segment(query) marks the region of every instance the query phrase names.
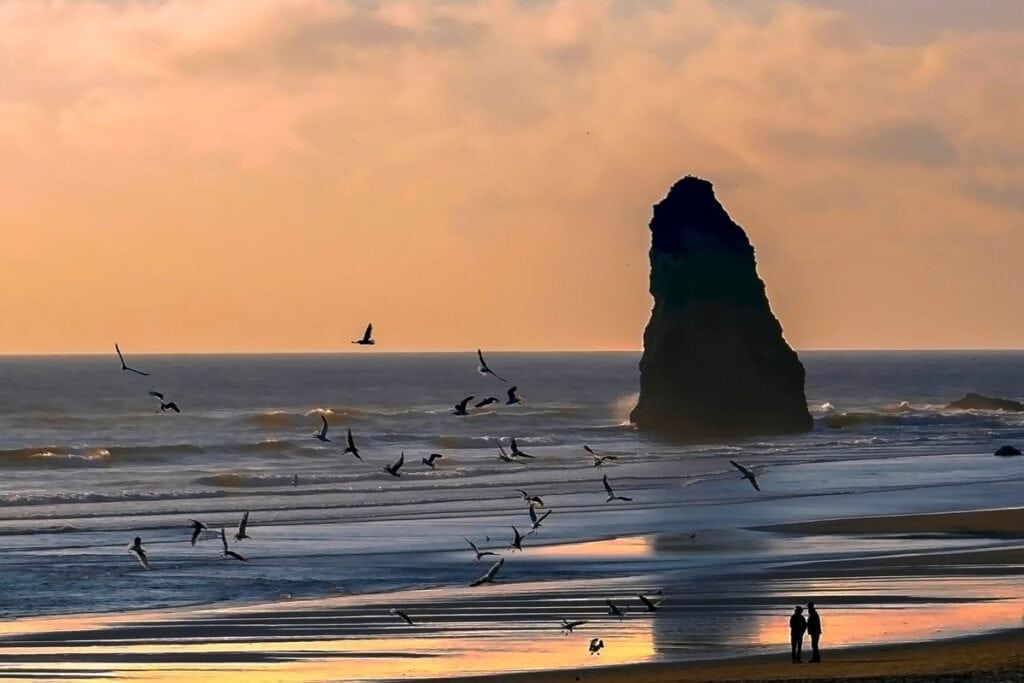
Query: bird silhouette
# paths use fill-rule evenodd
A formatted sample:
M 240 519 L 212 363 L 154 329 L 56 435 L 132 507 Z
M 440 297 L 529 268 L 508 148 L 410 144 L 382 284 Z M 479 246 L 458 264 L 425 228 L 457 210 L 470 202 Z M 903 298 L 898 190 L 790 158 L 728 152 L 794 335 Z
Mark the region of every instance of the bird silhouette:
M 121 366 L 121 370 L 133 373 L 144 376 L 149 376 L 149 373 L 145 372 L 129 367 L 126 363 L 122 353 L 117 343 L 115 343 L 115 349 L 120 360 Z
M 467 408 L 467 404 L 475 397 L 471 395 L 466 397 L 454 406 L 454 415 L 459 416 L 466 416 L 469 414 Z
M 373 331 L 373 327 L 372 323 L 367 325 L 362 338 L 353 341 L 350 343 L 361 345 L 374 345 L 375 341 L 372 336 Z
M 731 465 L 739 471 L 744 478 L 748 480 L 756 491 L 760 492 L 761 490 L 754 472 L 740 464 L 732 460 L 730 460 Z
M 150 568 L 150 564 L 147 553 L 142 546 L 142 538 L 137 536 L 134 539 L 132 544 L 128 547 L 128 551 L 134 554 L 137 558 L 140 564 L 144 569 L 149 570 Z
M 240 554 L 229 549 L 226 533 L 224 528 L 221 528 L 221 537 L 223 549 L 223 555 L 226 557 L 230 557 L 242 562 L 247 562 L 248 560 Z
M 476 587 L 486 583 L 493 584 L 496 580 L 496 576 L 503 566 L 506 558 L 502 558 L 489 568 L 486 573 L 468 585 L 471 587 Z
M 191 545 L 194 547 L 202 532 L 207 529 L 207 526 L 203 523 L 199 521 L 190 519 L 190 527 L 193 531 L 191 538 Z
M 404 450 L 400 455 L 399 459 L 392 464 L 384 467 L 383 470 L 392 476 L 396 477 L 400 477 L 402 475 L 399 472 L 404 463 Z
M 432 469 L 436 468 L 435 467 L 435 461 L 444 457 L 441 453 L 432 453 L 427 457 L 421 458 L 421 462 L 426 465 Z
M 492 375 L 503 382 L 507 382 L 507 380 L 496 373 L 491 369 L 489 367 L 485 360 L 481 350 L 478 349 L 479 366 L 478 370 L 480 374 L 484 375 L 488 374 Z
M 343 453 L 349 453 L 353 454 L 356 458 L 362 460 L 358 449 L 355 444 L 352 433 L 352 429 L 347 429 L 347 445 L 343 452 Z
M 247 510 L 243 515 L 240 521 L 236 532 L 234 535 L 234 540 L 239 541 L 250 538 L 247 534 L 247 527 L 250 513 Z
M 518 389 L 517 385 L 512 387 L 507 390 L 507 396 L 506 405 L 511 405 L 520 404 L 523 402 L 521 397 L 517 393 Z
M 617 500 L 629 502 L 633 500 L 631 497 L 619 496 L 615 494 L 608 480 L 608 476 L 604 474 L 603 481 L 603 485 L 608 495 L 605 503 Z

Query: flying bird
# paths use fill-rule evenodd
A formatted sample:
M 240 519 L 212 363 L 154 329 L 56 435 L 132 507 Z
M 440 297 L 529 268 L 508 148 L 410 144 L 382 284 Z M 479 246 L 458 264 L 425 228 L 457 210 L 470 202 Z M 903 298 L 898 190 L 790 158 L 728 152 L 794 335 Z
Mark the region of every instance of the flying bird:
M 500 441 L 499 440 L 497 444 L 499 449 L 499 457 L 502 461 L 507 462 L 513 463 L 524 464 L 508 455 Z
M 193 531 L 191 538 L 191 545 L 194 547 L 202 532 L 207 529 L 207 525 L 199 521 L 190 519 L 190 527 Z
M 165 395 L 161 392 L 153 390 L 150 390 L 148 393 L 149 395 L 158 399 L 162 402 L 165 397 Z
M 320 441 L 330 443 L 331 441 L 327 436 L 329 425 L 324 414 L 321 413 L 322 426 L 320 431 L 314 434 L 313 436 Z
M 615 494 L 608 480 L 608 476 L 604 474 L 603 480 L 603 484 L 608 496 L 605 503 L 617 500 L 629 502 L 633 500 L 631 497 L 619 496 Z
M 523 402 L 521 397 L 518 395 L 517 391 L 518 387 L 513 385 L 507 392 L 507 396 L 506 405 L 520 404 Z
M 161 401 L 160 407 L 160 411 L 163 412 L 172 411 L 180 414 L 180 410 L 176 403 L 171 401 L 165 403 Z
M 731 465 L 738 470 L 742 475 L 746 479 L 750 482 L 756 491 L 760 491 L 761 490 L 757 481 L 755 473 L 737 462 L 730 460 Z
M 350 343 L 361 345 L 374 345 L 376 341 L 372 338 L 373 326 L 371 322 L 367 326 L 361 339 L 355 340 Z
M 128 551 L 135 554 L 140 564 L 144 569 L 148 570 L 150 569 L 150 565 L 146 551 L 142 548 L 142 538 L 137 536 L 134 539 L 132 544 L 128 547 Z
M 391 475 L 396 477 L 400 477 L 402 475 L 399 472 L 404 463 L 404 450 L 400 455 L 399 459 L 392 464 L 384 467 L 384 471 Z
M 475 561 L 478 561 L 487 556 L 501 556 L 497 553 L 492 551 L 481 550 L 474 542 L 467 538 L 465 539 L 473 550 L 475 554 Z
M 236 532 L 234 535 L 234 540 L 239 541 L 250 538 L 247 534 L 247 527 L 250 511 L 246 511 L 243 515 L 240 521 Z
M 535 457 L 522 451 L 519 448 L 515 437 L 512 437 L 510 445 L 511 451 L 511 455 L 514 457 L 533 458 Z
M 479 364 L 478 372 L 483 375 L 490 374 L 503 382 L 507 382 L 507 380 L 496 373 L 488 366 L 480 349 L 478 349 L 478 354 Z
M 608 615 L 615 616 L 622 620 L 626 616 L 626 612 L 624 608 L 621 608 L 616 605 L 610 600 L 605 601 L 609 608 Z
M 533 495 L 529 495 L 527 491 L 520 489 L 514 489 L 520 493 L 524 502 L 531 506 L 536 505 L 542 507 L 546 506 L 545 505 L 541 497 Z
M 565 636 L 572 633 L 576 627 L 583 625 L 587 623 L 585 620 L 579 620 L 569 621 L 563 618 L 561 622 L 560 628 Z
M 542 515 L 538 516 L 535 507 L 531 505 L 529 508 L 529 515 L 531 519 L 532 526 L 531 531 L 527 534 L 531 534 L 539 530 L 542 525 L 542 522 L 550 515 L 552 511 L 548 510 Z
M 664 601 L 663 599 L 659 599 L 656 601 L 651 600 L 642 594 L 638 594 L 638 598 L 645 606 L 647 612 L 656 612 L 658 608 Z
M 471 587 L 476 587 L 486 583 L 493 584 L 498 573 L 504 565 L 505 559 L 502 558 L 489 568 L 486 573 L 468 585 Z
M 123 356 L 118 344 L 115 342 L 115 349 L 120 360 L 121 364 L 121 370 L 131 372 L 140 375 L 145 376 L 149 376 L 149 373 L 145 372 L 129 367 L 126 363 Z
M 594 460 L 594 467 L 602 467 L 605 461 L 613 461 L 617 460 L 617 457 L 613 455 L 600 455 L 587 445 L 583 445 L 584 450 L 592 456 Z
M 475 397 L 471 395 L 466 397 L 454 406 L 454 415 L 459 416 L 465 416 L 469 415 L 467 408 L 467 404 Z
M 356 458 L 362 460 L 358 449 L 355 445 L 351 429 L 347 429 L 347 446 L 343 452 L 343 453 L 349 453 L 353 454 Z
M 224 528 L 221 528 L 221 536 L 223 548 L 223 555 L 226 557 L 230 557 L 242 562 L 247 562 L 248 560 L 240 554 L 229 549 L 227 537 Z
M 481 408 L 495 403 L 499 403 L 500 399 L 493 397 L 487 397 L 478 402 L 474 406 L 474 408 Z
M 410 626 L 414 626 L 416 625 L 406 612 L 403 611 L 396 608 L 392 608 L 389 612 L 393 615 L 398 617 L 404 621 Z
M 522 544 L 524 537 L 514 525 L 510 527 L 514 530 L 514 538 L 509 548 L 514 551 L 514 550 L 518 550 L 522 551 Z
M 436 468 L 435 467 L 435 461 L 444 457 L 441 453 L 432 453 L 427 457 L 421 458 L 421 462 L 426 465 L 432 469 Z
M 589 646 L 589 655 L 599 655 L 604 646 L 603 640 L 595 637 L 596 638 L 591 639 Z

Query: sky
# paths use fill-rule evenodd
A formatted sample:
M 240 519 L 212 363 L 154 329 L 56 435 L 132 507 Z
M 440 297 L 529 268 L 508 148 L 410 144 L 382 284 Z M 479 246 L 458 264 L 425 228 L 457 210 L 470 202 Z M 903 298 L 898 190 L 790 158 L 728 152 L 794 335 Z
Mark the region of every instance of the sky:
M 0 353 L 106 353 L 117 340 L 128 352 L 345 351 L 372 319 L 381 350 L 638 349 L 650 308 L 647 255 L 651 209 L 675 180 L 690 173 L 713 181 L 719 200 L 751 237 L 774 310 L 796 348 L 1024 348 L 1024 4 L 1016 0 L 477 0 L 0 0 Z

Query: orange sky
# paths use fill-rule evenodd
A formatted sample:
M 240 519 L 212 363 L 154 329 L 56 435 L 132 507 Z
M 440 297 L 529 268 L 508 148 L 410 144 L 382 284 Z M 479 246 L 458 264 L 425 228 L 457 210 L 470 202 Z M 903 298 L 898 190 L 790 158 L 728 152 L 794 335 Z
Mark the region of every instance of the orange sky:
M 369 319 L 378 327 L 379 350 L 498 349 L 636 349 L 649 311 L 646 253 L 650 207 L 677 177 L 693 172 L 715 182 L 720 200 L 753 239 L 772 302 L 791 342 L 799 348 L 1024 347 L 1024 70 L 1024 5 L 1018 2 L 690 0 L 380 0 L 7 0 L 0 3 L 0 276 L 0 353 L 109 352 L 115 339 L 132 351 L 344 351 Z

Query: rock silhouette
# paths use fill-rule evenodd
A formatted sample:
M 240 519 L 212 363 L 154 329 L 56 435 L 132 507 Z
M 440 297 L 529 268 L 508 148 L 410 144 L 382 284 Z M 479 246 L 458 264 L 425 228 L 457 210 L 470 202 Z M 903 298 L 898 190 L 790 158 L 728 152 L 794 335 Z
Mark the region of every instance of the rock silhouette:
M 951 409 L 974 410 L 1002 410 L 1014 412 L 1024 412 L 1024 403 L 1013 400 L 985 396 L 980 394 L 971 392 L 966 394 L 961 398 L 954 401 L 948 404 L 947 408 Z
M 1012 456 L 1017 456 L 1022 455 L 1022 451 L 1014 446 L 1008 445 L 1004 445 L 995 451 L 994 455 L 999 456 L 1005 457 Z
M 805 369 L 783 336 L 781 325 L 772 313 L 762 280 L 758 277 L 753 248 L 746 235 L 715 198 L 711 182 L 690 175 L 675 184 L 664 199 L 655 206 L 650 228 L 652 234 L 650 288 L 655 303 L 644 337 L 639 401 L 630 417 L 638 429 L 685 441 L 713 440 L 731 437 L 805 432 L 813 428 L 804 393 Z

